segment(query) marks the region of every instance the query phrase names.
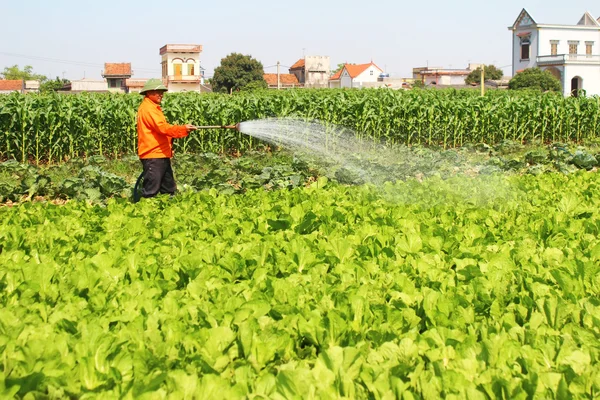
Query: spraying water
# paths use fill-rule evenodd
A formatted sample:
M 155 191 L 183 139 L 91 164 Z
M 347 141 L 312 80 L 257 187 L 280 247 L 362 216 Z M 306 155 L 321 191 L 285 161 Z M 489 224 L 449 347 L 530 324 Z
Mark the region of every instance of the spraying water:
M 444 179 L 459 176 L 466 177 L 478 176 L 482 166 L 475 166 L 455 151 L 439 151 L 418 147 L 412 148 L 405 146 L 386 146 L 365 136 L 361 138 L 359 134 L 348 128 L 318 121 L 308 121 L 286 118 L 272 118 L 242 122 L 238 129 L 245 134 L 286 149 L 315 166 L 325 175 L 342 183 L 361 184 L 371 184 L 377 187 L 382 187 L 389 183 L 411 179 L 421 180 L 427 177 L 438 177 Z M 484 193 L 487 197 L 506 192 L 504 185 L 498 179 L 491 184 L 489 177 L 484 181 L 471 179 L 463 188 L 457 189 L 467 197 L 475 194 L 468 194 L 469 190 L 479 196 Z M 401 201 L 410 201 L 408 197 L 404 196 Z

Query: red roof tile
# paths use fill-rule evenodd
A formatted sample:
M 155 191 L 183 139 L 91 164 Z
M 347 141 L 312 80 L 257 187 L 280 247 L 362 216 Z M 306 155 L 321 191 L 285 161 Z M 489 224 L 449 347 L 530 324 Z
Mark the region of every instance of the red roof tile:
M 122 75 L 130 76 L 132 75 L 131 70 L 131 63 L 105 63 L 104 76 L 124 76 Z
M 0 90 L 3 91 L 21 91 L 24 87 L 24 81 L 22 80 L 0 80 Z
M 296 69 L 305 67 L 305 59 L 299 59 L 297 62 L 290 67 L 290 71 L 292 69 Z
M 299 85 L 299 82 L 297 78 L 294 74 L 280 74 L 279 77 L 280 84 L 284 85 L 288 85 L 292 84 L 295 85 Z M 264 79 L 268 85 L 277 85 L 277 73 L 266 73 L 262 75 Z
M 355 78 L 370 67 L 372 65 L 381 71 L 384 71 L 372 62 L 367 64 L 344 64 L 344 68 L 335 73 L 329 80 L 339 80 L 343 69 L 346 69 L 351 78 Z

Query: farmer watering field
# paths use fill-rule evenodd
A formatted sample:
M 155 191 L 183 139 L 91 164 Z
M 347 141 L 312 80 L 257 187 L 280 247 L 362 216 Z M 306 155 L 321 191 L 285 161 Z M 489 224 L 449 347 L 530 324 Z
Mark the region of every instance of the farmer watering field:
M 192 125 L 172 125 L 167 122 L 160 105 L 166 88 L 159 79 L 151 79 L 144 86 L 141 92 L 145 97 L 138 110 L 137 117 L 138 147 L 138 154 L 143 166 L 143 176 L 142 197 L 146 198 L 153 197 L 159 193 L 164 194 L 174 194 L 177 188 L 171 164 L 172 152 L 172 139 L 187 137 L 188 133 L 197 128 Z

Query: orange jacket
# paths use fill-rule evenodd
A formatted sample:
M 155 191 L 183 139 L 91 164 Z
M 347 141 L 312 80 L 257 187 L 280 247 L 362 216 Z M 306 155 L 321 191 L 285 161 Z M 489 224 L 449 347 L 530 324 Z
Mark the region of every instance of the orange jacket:
M 173 154 L 172 149 L 172 138 L 181 138 L 187 136 L 188 132 L 186 126 L 172 125 L 167 122 L 160 106 L 145 96 L 138 110 L 137 119 L 138 143 L 138 155 L 140 159 L 159 158 L 171 158 Z

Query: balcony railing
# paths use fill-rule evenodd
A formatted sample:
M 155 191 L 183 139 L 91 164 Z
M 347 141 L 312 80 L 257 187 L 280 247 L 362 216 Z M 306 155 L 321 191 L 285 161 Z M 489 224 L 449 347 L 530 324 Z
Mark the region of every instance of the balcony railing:
M 536 60 L 538 65 L 561 64 L 594 64 L 596 65 L 600 64 L 600 55 L 573 54 L 560 54 L 556 55 L 538 56 Z
M 169 75 L 168 77 L 168 81 L 171 82 L 175 82 L 198 83 L 201 81 L 201 77 L 198 75 Z

